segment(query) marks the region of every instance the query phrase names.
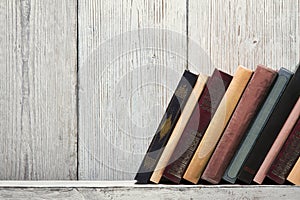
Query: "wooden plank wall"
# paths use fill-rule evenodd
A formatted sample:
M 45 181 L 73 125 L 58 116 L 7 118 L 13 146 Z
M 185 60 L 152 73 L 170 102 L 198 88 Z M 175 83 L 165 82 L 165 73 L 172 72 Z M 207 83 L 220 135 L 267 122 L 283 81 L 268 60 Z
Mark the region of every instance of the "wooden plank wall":
M 300 2 L 296 0 L 261 1 L 257 0 L 157 0 L 150 1 L 142 0 L 92 0 L 88 1 L 80 0 L 14 0 L 2 0 L 0 4 L 0 21 L 2 26 L 0 35 L 0 180 L 22 180 L 70 179 L 91 180 L 132 180 L 134 175 L 149 144 L 183 70 L 187 68 L 197 73 L 210 74 L 215 66 L 233 74 L 238 64 L 251 68 L 260 63 L 276 68 L 283 67 L 293 70 L 300 57 Z
M 54 1 L 26 0 L 1 0 L 0 5 L 0 78 L 0 179 L 5 180 L 76 179 L 77 175 L 77 128 L 76 105 L 76 63 L 77 59 L 76 42 L 77 35 L 76 30 L 76 8 L 77 4 L 75 0 Z
M 132 179 L 143 156 L 176 85 L 186 66 L 186 2 L 181 0 L 163 1 L 159 0 L 149 1 L 138 0 L 118 1 L 114 4 L 110 1 L 89 1 L 81 0 L 79 4 L 79 60 L 79 171 L 79 179 L 96 179 L 105 180 Z M 166 51 L 178 48 L 181 55 Z M 172 30 L 174 34 L 170 31 L 159 31 L 163 29 Z M 178 43 L 174 44 L 175 39 Z

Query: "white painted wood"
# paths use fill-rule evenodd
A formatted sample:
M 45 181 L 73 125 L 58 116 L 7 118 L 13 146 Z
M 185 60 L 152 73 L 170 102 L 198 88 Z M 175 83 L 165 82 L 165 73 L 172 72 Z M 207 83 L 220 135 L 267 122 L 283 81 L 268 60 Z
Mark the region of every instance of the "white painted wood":
M 39 187 L 31 182 L 16 182 L 15 185 L 3 182 L 0 182 L 0 199 L 34 199 L 70 199 L 74 200 L 91 199 L 130 199 L 149 199 L 153 200 L 158 199 L 227 199 L 256 199 L 269 200 L 277 199 L 290 200 L 299 198 L 300 187 L 292 186 L 247 186 L 233 185 L 215 186 L 193 185 L 137 185 L 132 182 L 114 182 L 114 185 L 110 182 L 85 182 L 79 181 L 74 184 L 75 181 L 71 182 L 60 182 L 66 185 L 62 186 L 56 182 L 49 182 Z M 87 183 L 91 183 L 88 186 Z
M 253 0 L 246 1 L 240 0 L 189 0 L 188 15 L 189 22 L 188 29 L 190 40 L 200 45 L 211 59 L 213 65 L 203 66 L 195 70 L 211 73 L 215 66 L 233 74 L 239 64 L 246 66 L 248 68 L 254 69 L 257 64 L 263 64 L 276 69 L 283 67 L 293 70 L 298 62 L 300 57 L 300 23 L 299 19 L 300 15 L 300 4 L 298 0 L 280 0 L 276 1 L 270 0 L 263 1 Z M 193 52 L 189 46 L 189 55 Z
M 22 0 L 13 1 L 9 0 L 1 0 L 0 5 L 0 85 L 0 179 L 9 180 L 76 179 L 77 159 L 76 135 L 77 131 L 76 116 L 76 0 L 56 1 Z
M 187 51 L 186 46 L 186 2 L 181 0 L 162 0 L 147 1 L 139 0 L 91 1 L 79 0 L 79 180 L 133 180 L 144 155 L 155 132 L 172 94 L 185 68 Z
M 281 188 L 279 189 L 293 188 L 300 189 L 300 186 L 288 185 L 243 185 L 233 184 L 211 185 L 200 185 L 202 184 L 196 185 L 192 184 L 190 185 L 186 185 L 154 184 L 136 184 L 136 181 L 131 181 L 0 181 L 0 188 L 58 188 L 70 188 L 74 187 L 81 188 L 124 188 L 130 187 L 131 188 L 243 188 L 247 189 L 250 188 L 260 188 L 264 189 L 267 188 Z
M 191 70 L 199 73 L 210 74 L 215 66 L 233 74 L 238 64 L 254 69 L 257 64 L 264 64 L 275 68 L 284 67 L 293 70 L 300 57 L 300 25 L 299 20 L 300 4 L 298 0 L 259 1 L 255 0 L 244 1 L 240 0 L 160 0 L 146 1 L 140 0 L 90 1 L 78 0 L 79 46 L 79 107 L 78 126 L 76 112 L 76 78 L 77 0 L 54 1 L 20 0 L 15 1 L 3 0 L 0 4 L 0 21 L 2 26 L 0 33 L 0 179 L 17 180 L 77 179 L 77 139 L 79 139 L 79 178 L 83 180 L 121 180 L 132 179 L 149 144 L 187 62 Z M 77 138 L 77 125 L 79 134 Z

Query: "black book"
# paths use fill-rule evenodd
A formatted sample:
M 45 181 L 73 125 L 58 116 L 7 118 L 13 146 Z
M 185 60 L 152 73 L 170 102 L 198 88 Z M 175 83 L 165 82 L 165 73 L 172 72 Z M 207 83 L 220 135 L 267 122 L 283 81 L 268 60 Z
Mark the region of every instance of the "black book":
M 250 184 L 252 181 L 255 175 L 259 169 L 272 145 L 293 108 L 299 97 L 300 93 L 300 70 L 299 63 L 296 71 L 282 95 L 279 101 L 270 117 L 263 130 L 259 136 L 250 153 L 245 161 L 243 166 L 240 172 L 239 171 L 238 179 L 243 182 Z
M 135 177 L 138 183 L 148 183 L 160 157 L 163 151 L 163 150 L 167 143 L 175 126 L 188 99 L 190 95 L 197 80 L 198 76 L 186 70 L 185 71 L 171 99 L 164 115 L 154 136 L 145 156 Z

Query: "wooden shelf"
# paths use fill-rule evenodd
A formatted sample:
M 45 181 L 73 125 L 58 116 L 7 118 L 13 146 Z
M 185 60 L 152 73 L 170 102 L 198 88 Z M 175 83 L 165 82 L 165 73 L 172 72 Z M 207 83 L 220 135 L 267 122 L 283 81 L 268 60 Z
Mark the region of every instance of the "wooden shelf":
M 284 200 L 299 199 L 300 195 L 300 186 L 278 185 L 262 185 L 264 186 L 251 185 L 247 186 L 243 185 L 179 185 L 151 185 L 153 184 L 144 185 L 134 184 L 134 181 L 0 181 L 0 199 L 62 199 L 82 200 L 85 199 L 126 199 L 130 200 L 135 199 L 151 200 L 160 199 L 218 199 L 222 200 L 227 199 L 253 199 L 272 200 L 277 199 Z

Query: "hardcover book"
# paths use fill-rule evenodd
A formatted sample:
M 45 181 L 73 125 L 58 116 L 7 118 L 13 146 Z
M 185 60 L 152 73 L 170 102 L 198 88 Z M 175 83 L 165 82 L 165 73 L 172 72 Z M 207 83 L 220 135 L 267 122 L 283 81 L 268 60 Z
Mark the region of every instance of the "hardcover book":
M 272 88 L 266 100 L 253 121 L 249 128 L 244 135 L 244 137 L 241 142 L 238 149 L 235 153 L 222 178 L 226 181 L 231 183 L 235 183 L 239 172 L 242 168 L 243 164 L 256 140 L 261 132 L 265 126 L 279 100 L 289 81 L 292 76 L 291 72 L 283 68 L 281 68 L 278 73 L 278 76 L 273 87 Z
M 255 176 L 253 181 L 261 185 L 268 172 L 273 162 L 281 149 L 292 130 L 300 116 L 300 98 L 299 98 L 288 118 L 277 137 L 266 157 L 263 162 Z
M 277 72 L 271 69 L 261 65 L 259 65 L 255 71 L 239 103 L 216 148 L 201 178 L 209 182 L 214 184 L 218 184 L 221 180 L 223 175 L 237 148 L 245 132 L 252 120 L 255 115 L 264 101 L 273 83 L 277 76 Z
M 300 157 L 299 157 L 296 163 L 293 167 L 293 168 L 290 173 L 287 179 L 290 182 L 296 185 L 300 185 Z
M 206 83 L 208 77 L 207 77 L 203 75 L 199 75 L 197 81 L 187 102 L 182 112 L 180 117 L 177 122 L 169 139 L 161 155 L 154 171 L 150 179 L 150 181 L 158 184 L 162 176 L 164 170 L 167 165 L 174 150 L 187 123 L 193 111 L 202 92 Z
M 272 164 L 268 172 L 267 177 L 279 184 L 283 184 L 296 162 L 300 155 L 300 120 L 299 118 L 293 130 L 286 141 L 284 145 L 280 151 L 278 155 Z
M 179 184 L 182 178 L 187 167 L 191 160 L 193 155 L 201 140 L 204 133 L 208 126 L 210 121 L 214 114 L 232 79 L 232 76 L 219 70 L 215 69 L 211 77 L 208 81 L 204 89 L 203 93 L 199 99 L 198 103 L 193 112 L 189 120 L 187 125 L 184 130 L 180 139 L 170 159 L 169 164 L 164 171 L 163 176 L 164 178 L 173 182 Z
M 172 97 L 164 115 L 146 153 L 144 158 L 136 175 L 135 179 L 139 183 L 148 183 L 153 172 L 155 168 L 159 158 L 168 140 L 185 105 L 188 99 L 197 80 L 198 76 L 186 70 L 185 71 Z
M 239 66 L 221 102 L 204 135 L 190 163 L 183 177 L 186 180 L 195 184 L 198 182 L 202 174 L 209 159 L 213 152 L 215 147 L 225 128 L 236 106 L 248 83 L 252 75 L 252 71 L 241 66 Z
M 258 170 L 271 147 L 284 124 L 297 101 L 300 95 L 300 88 L 299 90 L 300 82 L 300 67 L 298 66 L 296 71 L 282 95 L 279 101 L 262 131 L 253 147 L 240 172 L 238 176 L 239 180 L 249 184 L 253 179 Z

